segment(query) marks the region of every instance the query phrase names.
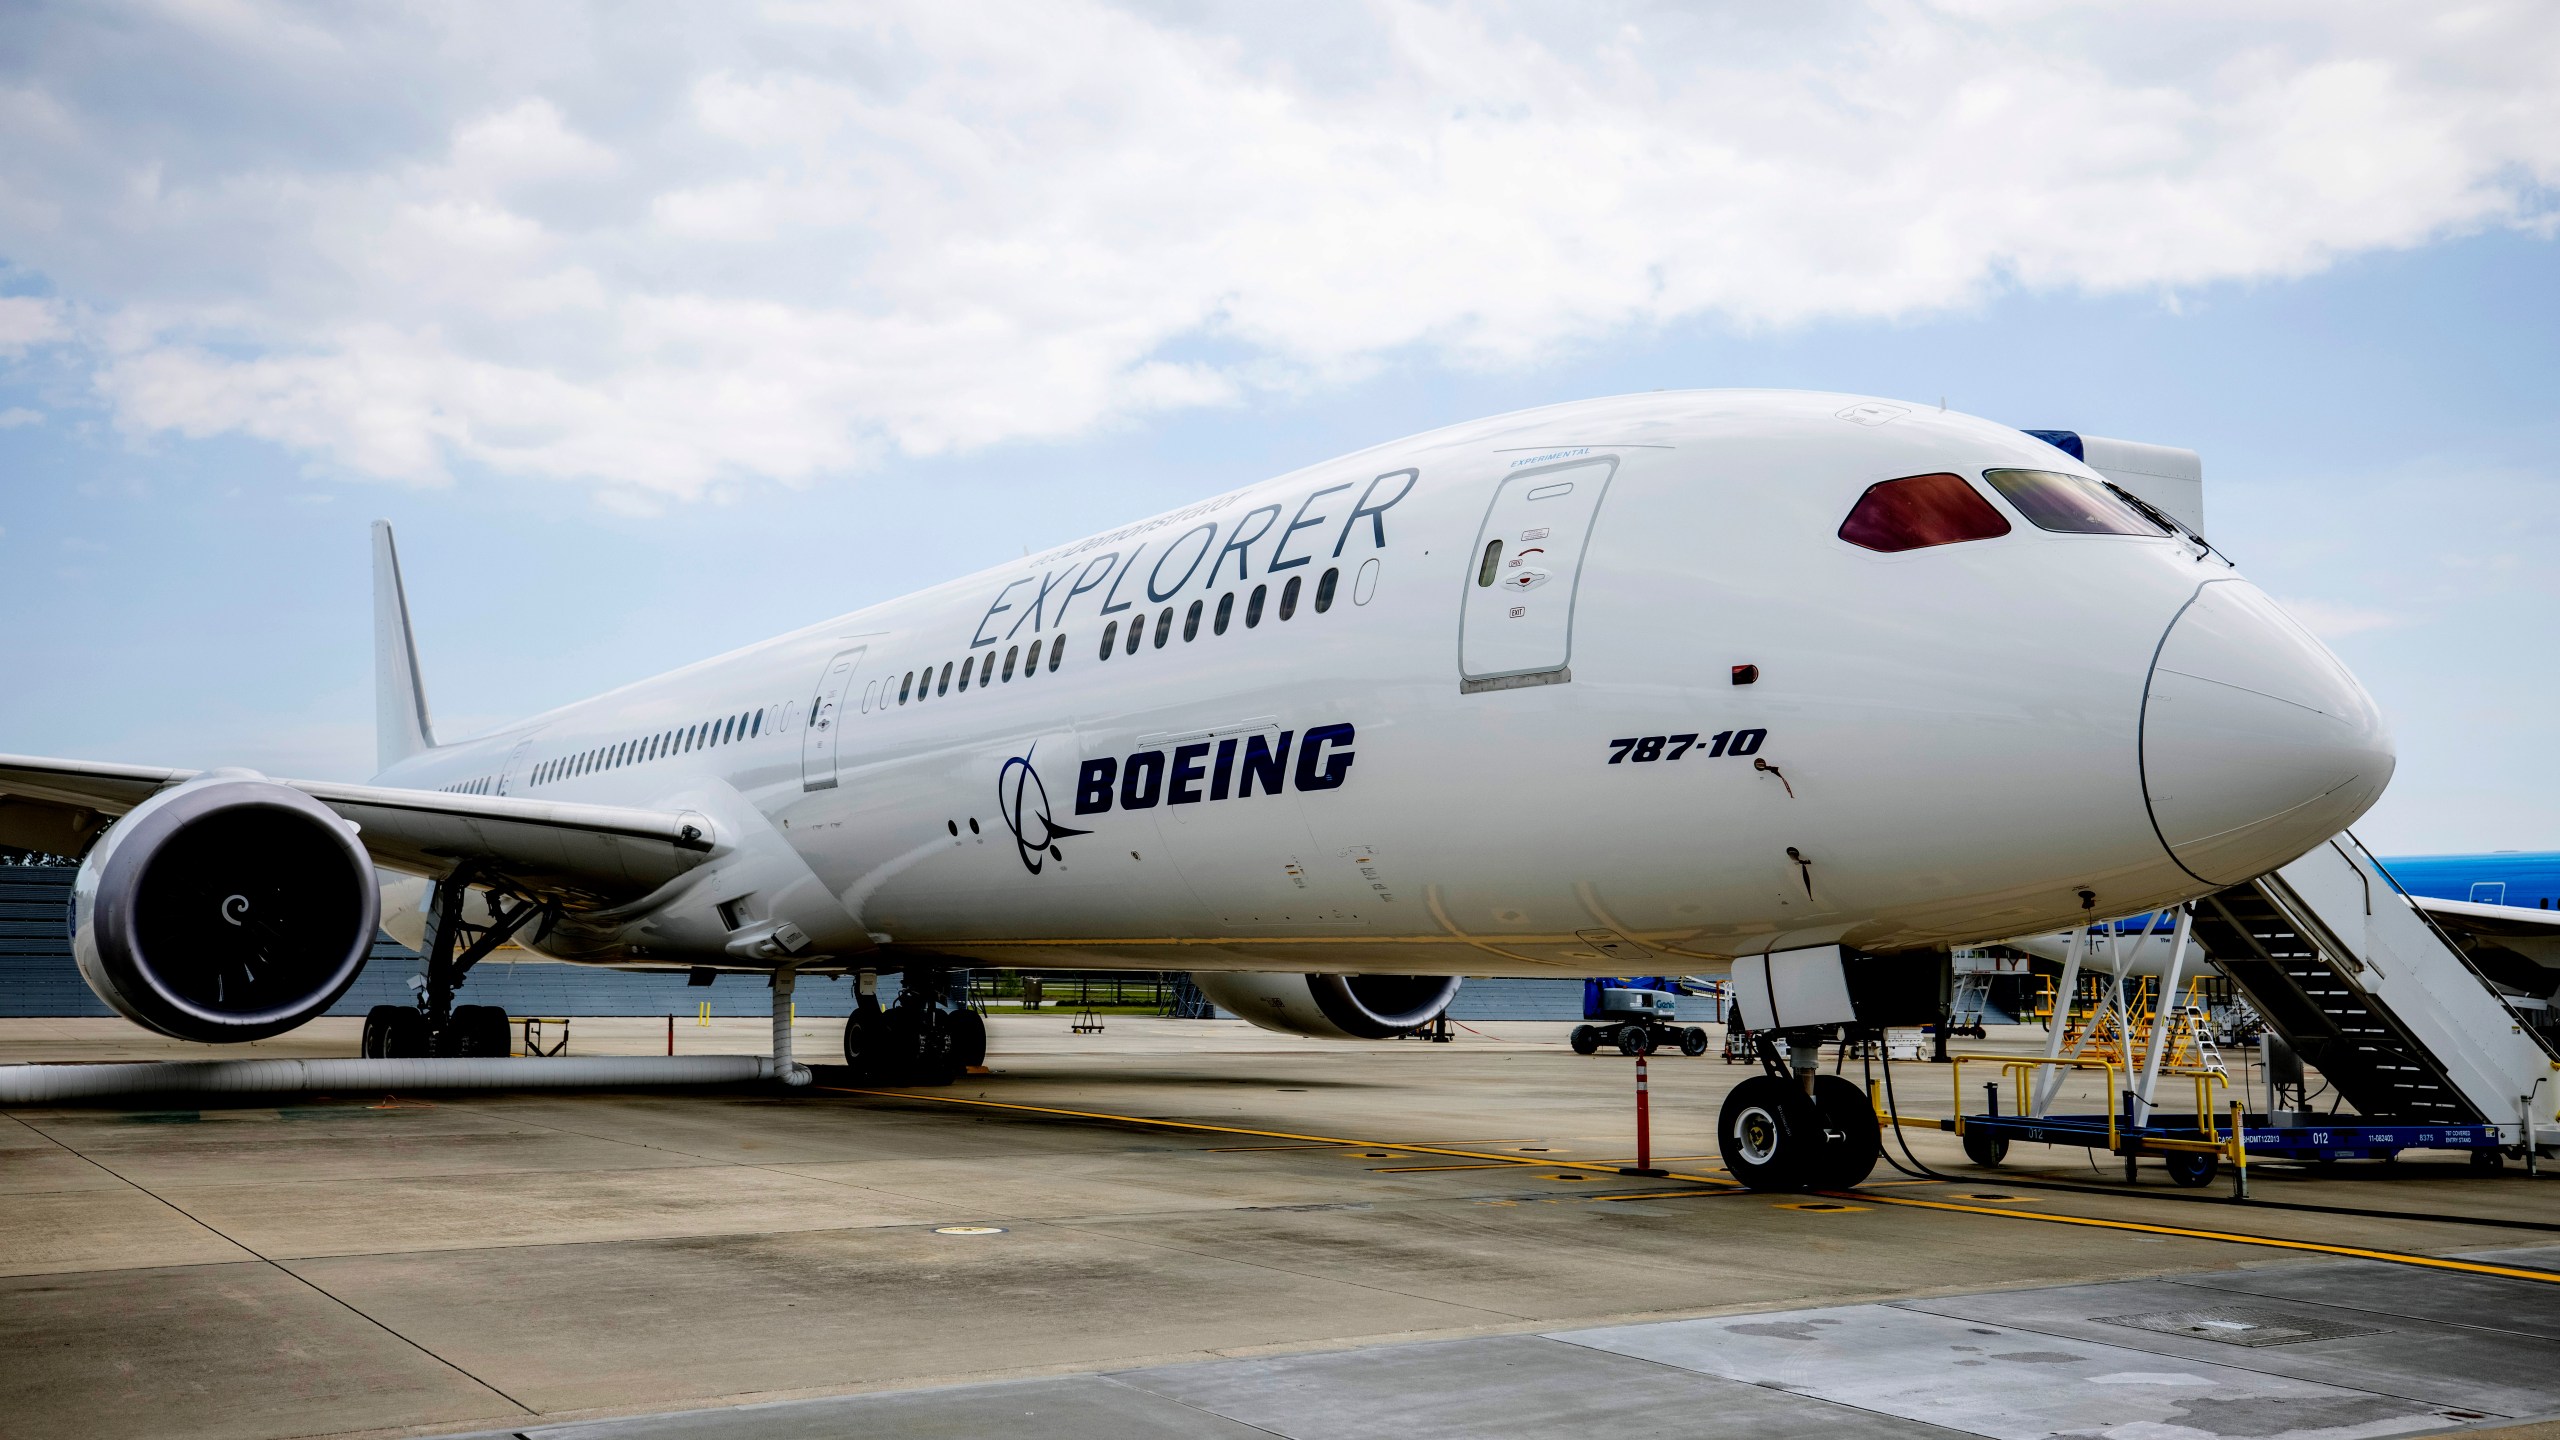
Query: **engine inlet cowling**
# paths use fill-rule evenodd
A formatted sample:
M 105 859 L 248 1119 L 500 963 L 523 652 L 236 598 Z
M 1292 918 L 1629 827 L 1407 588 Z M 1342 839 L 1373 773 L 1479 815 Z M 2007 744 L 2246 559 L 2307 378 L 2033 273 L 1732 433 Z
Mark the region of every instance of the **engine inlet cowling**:
M 1196 972 L 1192 978 L 1211 1002 L 1262 1028 L 1293 1034 L 1360 1040 L 1383 1040 L 1408 1032 L 1437 1018 L 1454 998 L 1462 982 L 1455 976 L 1414 976 Z
M 85 858 L 74 887 L 71 941 L 80 972 L 93 991 L 127 1018 L 163 1034 L 197 1042 L 246 1042 L 282 1033 L 321 1013 L 351 985 L 371 949 L 379 906 L 371 860 L 344 820 L 308 795 L 245 771 L 213 772 L 148 800 L 115 824 Z

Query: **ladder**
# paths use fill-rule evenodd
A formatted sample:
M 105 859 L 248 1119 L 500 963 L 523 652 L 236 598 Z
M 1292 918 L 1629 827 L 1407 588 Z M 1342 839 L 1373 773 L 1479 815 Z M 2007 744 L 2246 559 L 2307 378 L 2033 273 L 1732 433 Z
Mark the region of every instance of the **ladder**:
M 2308 922 L 2278 899 L 2284 888 L 2269 877 L 2207 898 L 2197 906 L 2196 933 L 2220 967 L 2307 1062 L 2317 1067 L 2338 1096 L 2359 1114 L 2376 1120 L 2403 1119 L 2424 1123 L 2469 1123 L 2493 1119 L 2458 1093 L 2430 1054 L 2348 978 L 2345 961 L 2305 933 Z
M 2410 902 L 2352 834 L 2343 833 L 2279 870 L 2196 902 L 2195 937 L 2257 1015 L 2325 1078 L 2339 1100 L 2374 1121 L 2428 1124 L 2486 1123 L 2538 1148 L 2560 1143 L 2554 1080 L 2560 1059 L 2432 919 Z

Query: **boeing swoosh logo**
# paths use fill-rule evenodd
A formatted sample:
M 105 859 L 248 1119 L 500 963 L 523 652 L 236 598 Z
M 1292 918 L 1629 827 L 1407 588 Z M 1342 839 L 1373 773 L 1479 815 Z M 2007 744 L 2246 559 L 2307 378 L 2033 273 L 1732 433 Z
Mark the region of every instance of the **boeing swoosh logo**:
M 1052 815 L 1049 798 L 1030 756 L 1036 749 L 1036 742 L 1026 754 L 1009 758 L 1001 769 L 997 789 L 1000 815 L 1017 842 L 1018 853 L 1029 873 L 1039 875 L 1048 860 L 1064 860 L 1057 841 L 1093 832 L 1059 825 Z

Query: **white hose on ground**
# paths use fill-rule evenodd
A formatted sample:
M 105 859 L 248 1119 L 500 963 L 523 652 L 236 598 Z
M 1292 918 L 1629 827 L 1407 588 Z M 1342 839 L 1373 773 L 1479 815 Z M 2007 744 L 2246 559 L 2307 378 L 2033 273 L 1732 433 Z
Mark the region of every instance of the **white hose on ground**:
M 786 966 L 774 971 L 772 986 L 772 1043 L 771 1074 L 787 1086 L 804 1086 L 812 1083 L 812 1072 L 805 1066 L 797 1064 L 793 1057 L 792 1023 L 794 1018 L 792 1000 L 796 979 L 796 969 Z
M 533 1058 L 295 1059 L 0 1065 L 0 1104 L 26 1104 L 121 1095 L 279 1093 L 349 1090 L 494 1089 L 723 1084 L 774 1078 L 774 1061 L 746 1054 L 707 1056 L 606 1056 Z

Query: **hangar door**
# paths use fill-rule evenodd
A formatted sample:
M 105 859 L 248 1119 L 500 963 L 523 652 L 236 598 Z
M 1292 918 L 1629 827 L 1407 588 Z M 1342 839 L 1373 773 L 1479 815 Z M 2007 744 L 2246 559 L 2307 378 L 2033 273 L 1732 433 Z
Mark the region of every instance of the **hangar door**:
M 1460 636 L 1462 688 L 1472 691 L 1569 680 L 1573 616 L 1579 575 L 1591 529 L 1616 464 L 1614 456 L 1531 469 L 1502 479 L 1476 542 L 1475 561 L 1466 578 Z

